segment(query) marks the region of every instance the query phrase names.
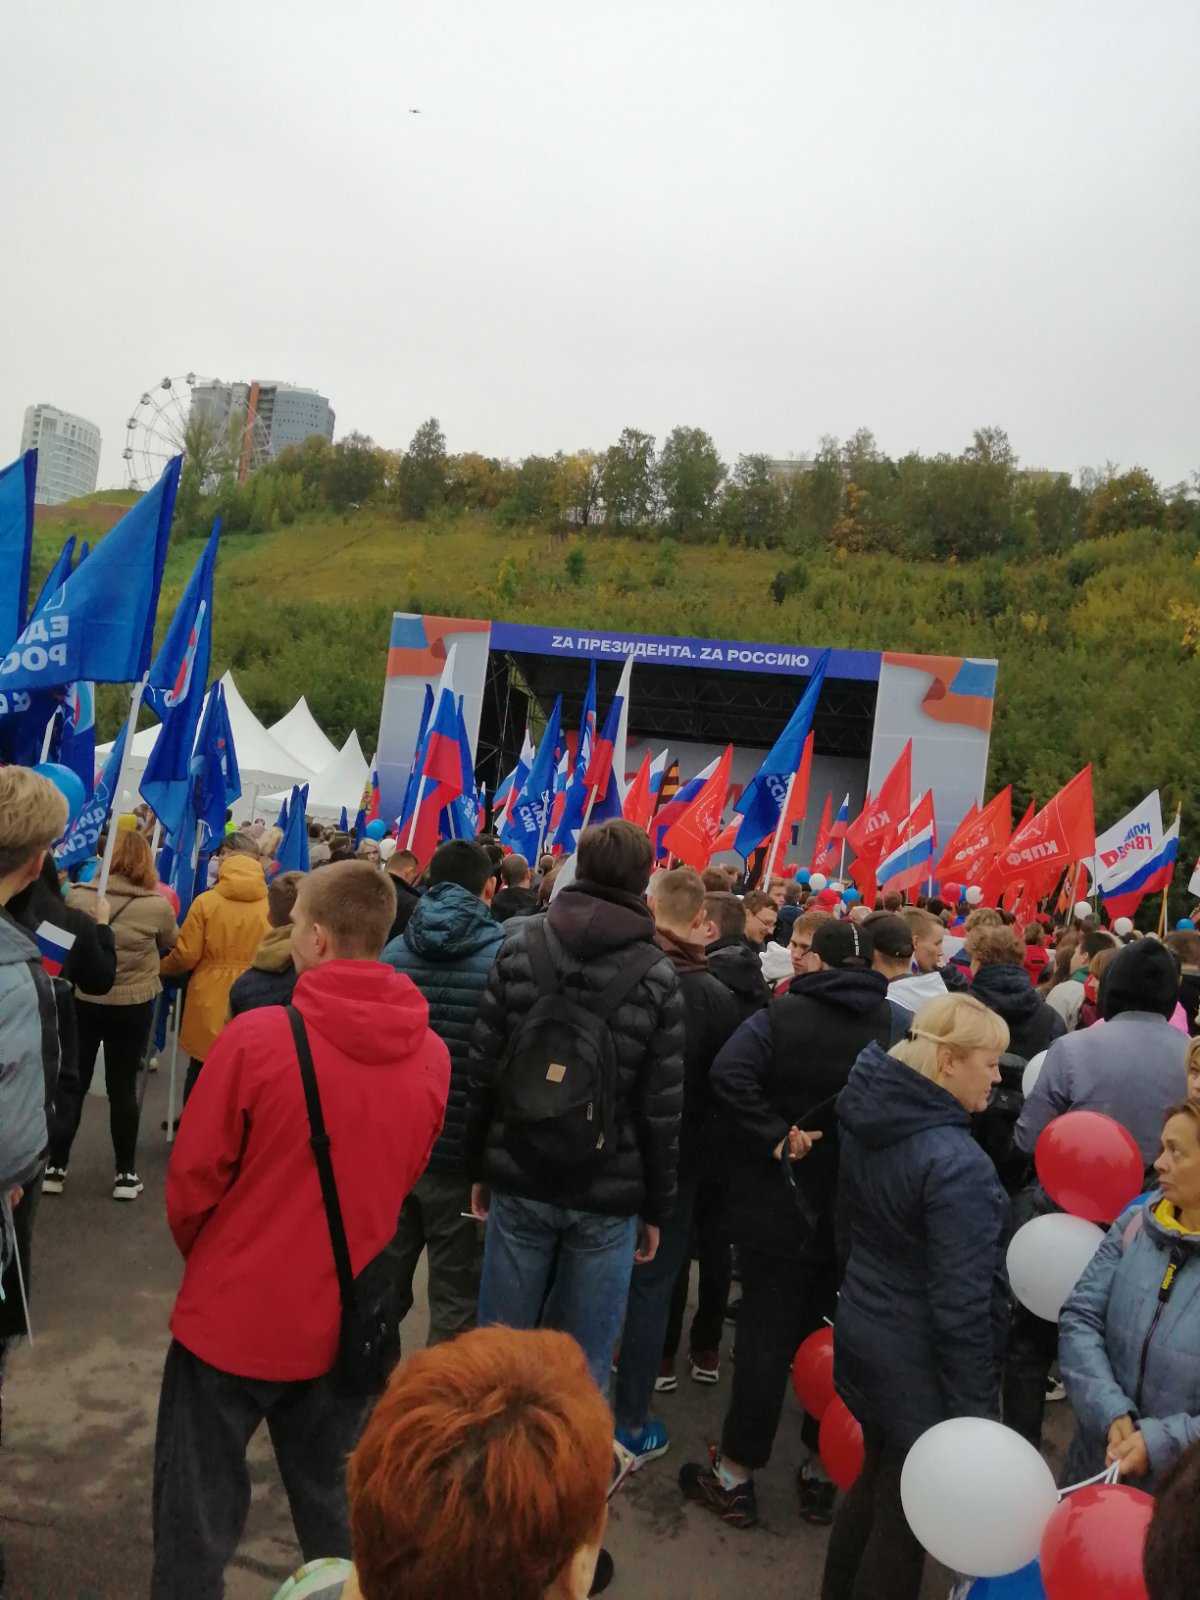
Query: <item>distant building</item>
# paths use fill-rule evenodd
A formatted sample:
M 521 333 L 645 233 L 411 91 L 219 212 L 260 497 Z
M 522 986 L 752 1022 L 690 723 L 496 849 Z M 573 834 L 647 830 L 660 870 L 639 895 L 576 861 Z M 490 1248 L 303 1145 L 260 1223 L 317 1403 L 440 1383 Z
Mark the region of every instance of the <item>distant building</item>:
M 800 476 L 812 471 L 815 463 L 812 458 L 797 457 L 795 458 L 772 458 L 767 460 L 766 465 L 770 477 L 777 483 L 785 484 Z
M 98 427 L 85 419 L 45 403 L 26 407 L 22 432 L 21 453 L 35 447 L 39 452 L 35 494 L 36 504 L 52 505 L 94 492 L 97 484 L 101 449 L 101 435 Z
M 245 434 L 238 475 L 243 482 L 252 468 L 315 435 L 332 441 L 336 416 L 327 398 L 313 390 L 275 382 L 255 381 L 226 383 L 216 381 L 194 386 L 191 397 L 191 417 L 209 414 L 215 424 L 224 427 L 235 417 Z

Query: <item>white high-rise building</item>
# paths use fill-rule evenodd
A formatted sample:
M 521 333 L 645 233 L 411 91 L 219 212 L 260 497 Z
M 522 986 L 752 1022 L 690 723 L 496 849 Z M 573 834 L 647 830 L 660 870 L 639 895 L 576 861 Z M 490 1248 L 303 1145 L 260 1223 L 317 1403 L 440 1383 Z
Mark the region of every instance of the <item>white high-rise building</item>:
M 101 436 L 99 428 L 82 417 L 62 411 L 46 402 L 26 407 L 22 432 L 21 454 L 34 447 L 39 451 L 35 498 L 37 504 L 55 504 L 95 492 L 100 464 Z

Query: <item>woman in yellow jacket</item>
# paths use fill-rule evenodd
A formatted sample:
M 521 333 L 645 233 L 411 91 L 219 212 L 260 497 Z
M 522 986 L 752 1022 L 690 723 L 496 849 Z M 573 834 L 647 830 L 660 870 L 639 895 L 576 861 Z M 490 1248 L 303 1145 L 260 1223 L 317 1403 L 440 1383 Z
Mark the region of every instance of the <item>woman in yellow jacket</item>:
M 234 835 L 225 846 L 215 887 L 194 899 L 181 928 L 177 944 L 160 966 L 163 977 L 191 973 L 180 1032 L 180 1044 L 191 1058 L 184 1090 L 185 1104 L 207 1055 L 226 1021 L 231 984 L 250 966 L 268 925 L 267 885 L 256 845 L 247 839 L 248 850 L 240 848 L 241 835 Z

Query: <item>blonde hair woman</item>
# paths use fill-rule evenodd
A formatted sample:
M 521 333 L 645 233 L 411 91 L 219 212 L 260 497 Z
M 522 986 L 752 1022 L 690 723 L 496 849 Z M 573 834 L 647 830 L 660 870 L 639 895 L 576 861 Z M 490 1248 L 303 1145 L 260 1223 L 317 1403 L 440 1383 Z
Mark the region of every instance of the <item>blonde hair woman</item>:
M 873 1042 L 859 1056 L 837 1105 L 841 1136 L 841 1204 L 851 1255 L 839 1298 L 834 1341 L 836 1390 L 863 1427 L 866 1456 L 862 1474 L 840 1507 L 828 1548 L 822 1600 L 860 1600 L 885 1594 L 892 1600 L 916 1600 L 921 1587 L 925 1554 L 909 1529 L 900 1500 L 900 1474 L 907 1451 L 921 1433 L 952 1416 L 987 1416 L 992 1408 L 1006 1316 L 1002 1243 L 1007 1205 L 992 1162 L 972 1137 L 972 1116 L 986 1109 L 1010 1035 L 1003 1020 L 971 996 L 956 993 L 931 1001 L 915 1015 L 907 1036 L 886 1052 Z

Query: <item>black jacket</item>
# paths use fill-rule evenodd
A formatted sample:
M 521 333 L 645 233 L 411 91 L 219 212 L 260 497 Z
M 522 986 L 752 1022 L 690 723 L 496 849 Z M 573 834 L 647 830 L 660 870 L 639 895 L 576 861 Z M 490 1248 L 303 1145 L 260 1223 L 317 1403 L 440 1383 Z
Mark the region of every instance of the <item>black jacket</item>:
M 734 1241 L 785 1256 L 828 1263 L 834 1259 L 833 1219 L 838 1171 L 838 1128 L 834 1103 L 863 1047 L 872 1039 L 887 1045 L 895 1025 L 884 976 L 871 970 L 827 969 L 794 978 L 786 993 L 742 1025 L 717 1058 L 711 1077 L 711 1088 L 729 1135 L 728 1228 Z M 787 1183 L 787 1170 L 771 1153 L 792 1126 L 824 1134 L 806 1158 L 790 1166 L 797 1192 Z
M 684 1093 L 679 1152 L 679 1177 L 709 1177 L 724 1164 L 719 1150 L 725 1142 L 723 1127 L 715 1123 L 715 1108 L 710 1089 L 710 1075 L 714 1060 L 740 1024 L 739 1010 L 731 992 L 708 971 L 703 950 L 680 942 L 660 931 L 655 940 L 671 959 L 678 976 L 684 1011 Z
M 450 1052 L 451 1078 L 444 1123 L 429 1162 L 430 1170 L 463 1175 L 470 1044 L 484 990 L 505 934 L 479 896 L 457 884 L 446 882 L 433 886 L 421 899 L 402 937 L 386 946 L 381 959 L 411 979 L 429 1004 L 429 1025 L 442 1040 Z
M 533 890 L 525 888 L 503 888 L 495 896 L 492 903 L 492 914 L 497 922 L 502 923 L 512 917 L 533 915 L 537 910 L 537 895 Z
M 970 992 L 1005 1021 L 1010 1031 L 1008 1053 L 1029 1060 L 1066 1032 L 1065 1020 L 1038 994 L 1022 966 L 1006 963 L 981 967 L 972 979 Z
M 759 953 L 743 936 L 736 935 L 718 940 L 707 947 L 708 969 L 732 992 L 739 1008 L 739 1019 L 744 1020 L 766 1005 L 770 999 L 771 991 L 763 976 Z
M 250 968 L 235 981 L 230 990 L 229 1001 L 230 1016 L 236 1016 L 248 1011 L 268 1006 L 286 1006 L 291 1003 L 298 976 L 290 961 L 283 969 L 273 971 Z
M 891 1441 L 905 1448 L 930 1426 L 956 1416 L 988 1417 L 992 1406 L 1008 1311 L 1003 1252 L 1007 1204 L 991 1162 L 971 1136 L 970 1116 L 946 1090 L 870 1043 L 857 1061 L 837 1105 L 841 1136 L 840 1224 L 849 1240 L 849 1260 L 839 1297 L 834 1340 L 836 1390 L 861 1424 L 880 1427 Z
M 388 943 L 396 939 L 403 933 L 411 917 L 422 897 L 421 893 L 403 880 L 393 875 L 392 880 L 396 895 L 397 908 L 395 918 L 388 936 Z
M 497 1087 L 498 1069 L 514 1026 L 539 998 L 527 942 L 536 918 L 517 924 L 503 942 L 481 1002 L 472 1044 L 466 1150 L 469 1173 L 500 1191 L 569 1208 L 621 1216 L 638 1215 L 656 1225 L 671 1213 L 676 1193 L 679 1129 L 683 1096 L 684 1011 L 678 981 L 671 960 L 664 954 L 609 1018 L 618 1064 L 616 1142 L 607 1155 L 571 1177 L 531 1169 L 509 1148 Z M 632 895 L 578 880 L 559 893 L 545 917 L 566 958 L 560 963 L 566 989 L 597 995 L 616 977 L 622 956 L 634 945 L 654 940 L 654 922 L 644 903 Z

